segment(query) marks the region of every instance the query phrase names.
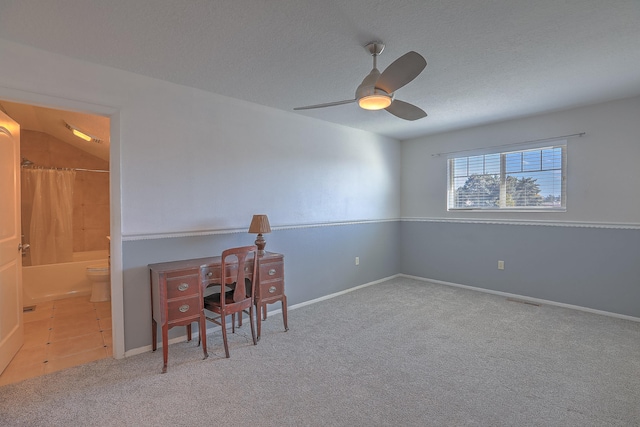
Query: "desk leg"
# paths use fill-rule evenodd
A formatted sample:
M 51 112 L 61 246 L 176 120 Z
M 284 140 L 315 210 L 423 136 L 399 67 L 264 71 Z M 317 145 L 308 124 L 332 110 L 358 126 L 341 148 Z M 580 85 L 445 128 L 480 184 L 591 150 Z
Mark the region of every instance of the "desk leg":
M 257 341 L 261 340 L 260 339 L 261 333 L 261 305 L 262 304 L 258 303 L 254 305 L 256 306 L 256 311 L 257 335 Z
M 206 339 L 206 320 L 204 313 L 200 316 L 199 329 L 199 334 L 202 345 L 204 355 L 204 359 L 208 358 L 207 344 Z
M 162 325 L 162 330 L 163 352 L 163 366 L 162 373 L 166 373 L 167 371 L 168 355 L 168 326 L 166 323 Z
M 154 353 L 157 349 L 157 323 L 155 319 L 152 319 L 152 351 L 154 351 Z
M 187 341 L 191 341 L 192 339 L 192 325 L 190 324 L 188 324 L 186 328 L 187 328 Z
M 285 295 L 284 296 L 283 294 L 281 303 L 282 305 L 282 309 L 285 332 L 289 330 L 288 326 L 287 317 L 287 299 Z

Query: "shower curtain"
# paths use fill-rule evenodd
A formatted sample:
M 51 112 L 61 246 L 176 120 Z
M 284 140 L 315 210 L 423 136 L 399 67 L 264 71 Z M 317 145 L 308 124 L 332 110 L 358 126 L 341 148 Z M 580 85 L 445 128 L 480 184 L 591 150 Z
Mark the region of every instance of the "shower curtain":
M 73 231 L 72 227 L 73 211 L 73 188 L 76 172 L 73 170 L 21 169 L 21 179 L 23 203 L 23 230 L 25 237 L 24 243 L 30 243 L 30 265 L 36 265 L 48 264 L 72 261 L 73 247 Z

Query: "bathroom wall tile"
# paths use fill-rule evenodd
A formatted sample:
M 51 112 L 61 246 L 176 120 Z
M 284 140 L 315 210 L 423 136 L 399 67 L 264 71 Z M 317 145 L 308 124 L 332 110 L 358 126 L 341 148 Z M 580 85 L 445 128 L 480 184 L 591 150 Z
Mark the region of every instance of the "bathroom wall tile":
M 109 248 L 109 243 L 106 237 L 110 233 L 108 228 L 104 229 L 100 228 L 101 229 L 85 229 L 85 246 L 86 250 L 90 251 L 95 250 L 105 250 Z
M 83 229 L 74 227 L 73 232 L 74 233 L 73 240 L 73 251 L 76 252 L 82 252 L 86 251 L 84 243 L 84 240 Z
M 107 245 L 99 242 L 87 234 L 93 233 L 87 229 L 100 229 L 101 234 L 105 236 L 109 234 L 109 174 L 105 173 L 77 171 L 74 192 L 73 242 L 74 251 L 79 252 L 89 250 L 107 249 Z M 33 131 L 24 131 L 21 135 L 21 156 L 29 159 L 39 166 L 48 167 L 95 169 L 100 170 L 109 170 L 109 162 L 89 154 L 50 135 Z M 108 208 L 102 210 L 107 213 L 99 218 L 101 223 L 96 225 L 96 215 L 91 215 L 91 219 L 95 223 L 91 227 L 86 228 L 87 214 L 84 209 L 88 205 L 103 205 Z M 27 202 L 23 203 L 23 210 L 28 211 Z M 99 233 L 94 230 L 93 235 Z
M 74 184 L 74 196 L 73 205 L 74 213 L 76 210 L 79 215 L 85 215 L 83 211 L 85 202 L 85 192 L 87 191 L 82 183 L 76 181 Z
M 21 131 L 21 156 L 30 160 L 37 165 L 46 165 L 49 158 L 48 139 L 48 135 L 41 132 L 31 131 L 23 129 Z
M 109 162 L 95 156 L 83 152 L 81 161 L 83 166 L 82 167 L 86 169 L 103 170 L 109 170 Z M 80 172 L 84 175 L 90 175 L 95 174 L 95 172 Z
M 50 144 L 51 153 L 50 166 L 60 168 L 72 168 L 79 167 L 81 156 L 80 150 L 68 144 L 51 137 Z
M 109 205 L 92 204 L 86 204 L 84 207 L 84 224 L 85 228 L 90 229 L 99 229 L 105 225 L 109 223 L 110 214 L 109 209 Z M 106 233 L 105 236 L 106 239 Z
M 108 182 L 102 185 L 94 184 L 88 182 L 85 188 L 84 203 L 86 205 L 109 205 L 109 191 Z

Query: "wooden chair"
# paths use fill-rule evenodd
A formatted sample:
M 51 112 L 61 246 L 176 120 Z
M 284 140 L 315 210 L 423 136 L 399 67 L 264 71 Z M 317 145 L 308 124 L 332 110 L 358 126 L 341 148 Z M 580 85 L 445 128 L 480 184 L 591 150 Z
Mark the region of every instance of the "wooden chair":
M 227 315 L 232 315 L 232 332 L 235 332 L 235 315 L 239 313 L 240 319 L 245 312 L 249 315 L 254 346 L 257 344 L 254 321 L 254 308 L 255 280 L 258 266 L 257 247 L 253 245 L 228 249 L 222 252 L 220 273 L 221 277 L 221 289 L 231 289 L 224 292 L 216 293 L 204 297 L 204 309 L 218 316 L 210 317 L 205 314 L 206 319 L 221 326 L 226 357 L 230 358 L 227 341 L 226 320 Z M 253 252 L 254 259 L 250 284 L 246 286 L 248 278 L 245 272 L 245 265 L 248 255 Z

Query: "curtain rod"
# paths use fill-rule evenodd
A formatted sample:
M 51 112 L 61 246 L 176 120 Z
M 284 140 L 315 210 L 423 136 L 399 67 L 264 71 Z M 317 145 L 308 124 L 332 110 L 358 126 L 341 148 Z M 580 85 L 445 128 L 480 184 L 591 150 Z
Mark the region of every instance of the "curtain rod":
M 438 156 L 458 153 L 496 148 L 521 145 L 534 143 L 541 142 L 551 141 L 565 138 L 576 137 L 581 137 L 585 135 L 585 132 L 578 133 L 567 135 L 563 135 L 559 136 L 527 141 L 497 145 L 492 146 L 461 150 L 441 153 L 436 153 L 430 156 Z
M 59 171 L 70 170 L 84 172 L 93 172 L 104 173 L 108 173 L 111 171 L 105 170 L 90 169 L 78 168 L 51 168 L 36 166 L 22 166 L 23 169 L 33 169 L 54 170 L 61 170 Z

